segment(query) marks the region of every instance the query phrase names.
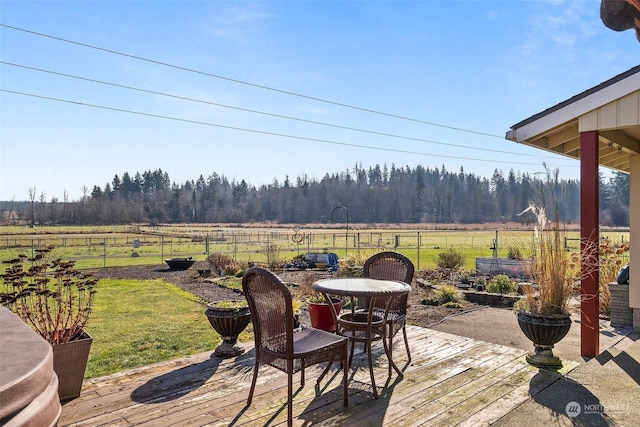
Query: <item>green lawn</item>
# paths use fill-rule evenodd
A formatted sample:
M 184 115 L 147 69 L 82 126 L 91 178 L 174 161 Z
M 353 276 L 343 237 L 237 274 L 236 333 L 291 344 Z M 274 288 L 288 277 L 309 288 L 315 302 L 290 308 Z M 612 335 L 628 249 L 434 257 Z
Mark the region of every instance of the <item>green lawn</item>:
M 91 350 L 85 377 L 88 378 L 105 375 L 162 361 L 206 351 L 213 351 L 220 341 L 219 336 L 210 325 L 205 315 L 205 305 L 194 295 L 166 282 L 159 280 L 131 280 L 101 279 L 98 284 L 92 315 L 87 329 L 94 339 Z

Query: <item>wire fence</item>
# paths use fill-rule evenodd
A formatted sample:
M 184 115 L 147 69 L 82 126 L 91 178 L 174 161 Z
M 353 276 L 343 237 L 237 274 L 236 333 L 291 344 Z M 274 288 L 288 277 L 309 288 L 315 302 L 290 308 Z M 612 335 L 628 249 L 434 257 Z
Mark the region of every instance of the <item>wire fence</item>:
M 210 253 L 222 253 L 239 262 L 265 263 L 274 255 L 279 262 L 285 263 L 305 253 L 334 252 L 342 259 L 357 256 L 367 256 L 383 250 L 394 250 L 403 253 L 413 261 L 417 269 L 435 268 L 440 253 L 453 248 L 465 256 L 465 269 L 475 269 L 479 258 L 527 258 L 535 236 L 533 231 L 523 230 L 348 230 L 258 229 L 218 229 L 171 227 L 133 227 L 114 234 L 99 233 L 83 235 L 48 234 L 0 236 L 0 255 L 4 261 L 22 253 L 33 256 L 37 250 L 53 246 L 57 257 L 75 260 L 78 268 L 103 268 L 114 266 L 152 264 L 164 264 L 167 258 L 191 257 L 202 262 Z M 614 245 L 629 241 L 629 229 L 603 230 L 600 235 L 610 239 Z M 580 237 L 578 230 L 565 232 L 565 246 L 568 251 L 579 251 Z

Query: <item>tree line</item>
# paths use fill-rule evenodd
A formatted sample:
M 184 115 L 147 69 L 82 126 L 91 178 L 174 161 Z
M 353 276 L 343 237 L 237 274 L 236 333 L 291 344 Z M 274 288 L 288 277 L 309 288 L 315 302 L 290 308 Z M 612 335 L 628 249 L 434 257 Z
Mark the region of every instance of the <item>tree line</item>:
M 172 182 L 167 172 L 160 170 L 115 175 L 112 181 L 103 186 L 84 187 L 82 197 L 78 201 L 59 200 L 53 196 L 49 201 L 44 194 L 38 195 L 35 187 L 29 189 L 29 200 L 25 202 L 2 202 L 2 217 L 6 223 L 100 225 L 138 223 L 234 223 L 268 222 L 292 224 L 326 223 L 334 212 L 334 222 L 344 223 L 348 213 L 350 223 L 461 223 L 511 222 L 530 223 L 535 221 L 531 214 L 520 215 L 532 204 L 542 205 L 542 198 L 551 195 L 556 201 L 560 222 L 579 223 L 579 181 L 570 179 L 551 183 L 549 177 L 541 177 L 509 170 L 506 176 L 502 170 L 496 169 L 491 177 L 482 177 L 464 172 L 462 166 L 458 172 L 449 172 L 444 166 L 431 168 L 419 165 L 414 168 L 380 165 L 365 167 L 357 163 L 353 169 L 326 175 L 321 180 L 309 179 L 305 174 L 292 180 L 287 176 L 283 182 L 277 181 L 256 187 L 243 180 L 230 180 L 216 173 L 180 184 Z M 629 226 L 629 175 L 615 171 L 610 179 L 600 179 L 601 224 L 614 226 Z M 338 205 L 348 209 L 333 212 Z

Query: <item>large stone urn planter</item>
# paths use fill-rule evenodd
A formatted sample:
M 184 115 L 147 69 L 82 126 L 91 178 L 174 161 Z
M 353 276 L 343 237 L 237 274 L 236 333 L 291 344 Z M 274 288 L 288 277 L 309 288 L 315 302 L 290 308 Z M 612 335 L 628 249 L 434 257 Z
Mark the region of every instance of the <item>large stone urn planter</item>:
M 246 351 L 237 343 L 238 336 L 247 326 L 251 320 L 250 309 L 245 301 L 218 301 L 207 304 L 207 309 L 205 313 L 209 322 L 213 328 L 223 339 L 222 343 L 215 349 L 214 353 L 216 356 L 226 358 L 238 356 Z
M 64 343 L 52 345 L 54 370 L 58 378 L 58 392 L 60 401 L 65 402 L 76 398 L 80 396 L 82 386 L 90 349 L 93 339 L 90 335 L 85 332 L 80 339 L 78 339 Z
M 562 367 L 562 361 L 556 356 L 552 352 L 553 347 L 565 337 L 569 331 L 571 326 L 571 319 L 569 315 L 563 314 L 550 315 L 534 314 L 521 311 L 517 313 L 518 324 L 523 332 L 534 344 L 534 352 L 526 356 L 526 359 L 529 364 L 539 367 L 556 368 Z

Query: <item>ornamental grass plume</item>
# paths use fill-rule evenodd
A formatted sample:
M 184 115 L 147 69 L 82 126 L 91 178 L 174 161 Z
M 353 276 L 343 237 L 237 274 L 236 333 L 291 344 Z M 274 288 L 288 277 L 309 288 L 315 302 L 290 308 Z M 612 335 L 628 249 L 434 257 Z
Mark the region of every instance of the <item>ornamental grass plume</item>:
M 53 247 L 37 250 L 33 259 L 21 254 L 16 258 L 4 261 L 8 266 L 4 274 L 0 275 L 3 287 L 0 293 L 0 304 L 6 307 L 17 315 L 47 341 L 54 345 L 72 341 L 81 337 L 88 322 L 96 290 L 97 280 L 90 275 L 82 273 L 74 269 L 75 262 L 49 258 Z M 32 264 L 25 270 L 25 262 Z
M 534 230 L 534 236 L 531 255 L 532 261 L 529 273 L 536 285 L 537 295 L 531 288 L 526 292 L 525 299 L 514 307 L 516 311 L 521 310 L 537 314 L 549 315 L 558 314 L 570 314 L 570 308 L 569 304 L 580 269 L 579 260 L 574 254 L 569 257 L 565 248 L 565 233 L 560 227 L 557 198 L 559 193 L 559 170 L 555 169 L 553 173 L 544 165 L 547 176 L 546 182 L 540 185 L 539 192 L 539 205 L 530 205 L 521 215 L 530 210 L 536 217 L 537 224 Z M 553 210 L 552 230 L 544 230 L 549 222 L 546 214 L 549 204 Z
M 536 215 L 537 221 L 533 249 L 533 262 L 530 273 L 537 287 L 537 296 L 530 289 L 524 301 L 514 308 L 541 314 L 569 314 L 570 310 L 569 302 L 576 289 L 577 285 L 582 279 L 591 277 L 598 271 L 599 287 L 598 296 L 580 293 L 580 302 L 598 297 L 600 313 L 608 313 L 611 299 L 608 283 L 615 281 L 617 273 L 622 265 L 622 258 L 629 249 L 628 244 L 623 243 L 618 247 L 614 247 L 608 239 L 602 239 L 599 243 L 593 239 L 582 240 L 580 252 L 568 255 L 564 246 L 565 234 L 560 227 L 558 211 L 558 197 L 561 192 L 559 188 L 558 169 L 551 173 L 545 164 L 547 176 L 546 182 L 539 186 L 539 205 L 530 205 L 524 212 L 531 211 Z M 553 207 L 553 217 L 552 230 L 544 231 L 547 221 L 545 206 Z
M 579 269 L 579 261 L 574 253 L 569 257 L 564 247 L 564 236 L 557 219 L 553 229 L 548 231 L 540 231 L 534 242 L 533 261 L 530 274 L 536 285 L 537 297 L 531 291 L 526 295 L 527 311 L 540 314 L 570 314 L 569 302 L 573 293 Z

